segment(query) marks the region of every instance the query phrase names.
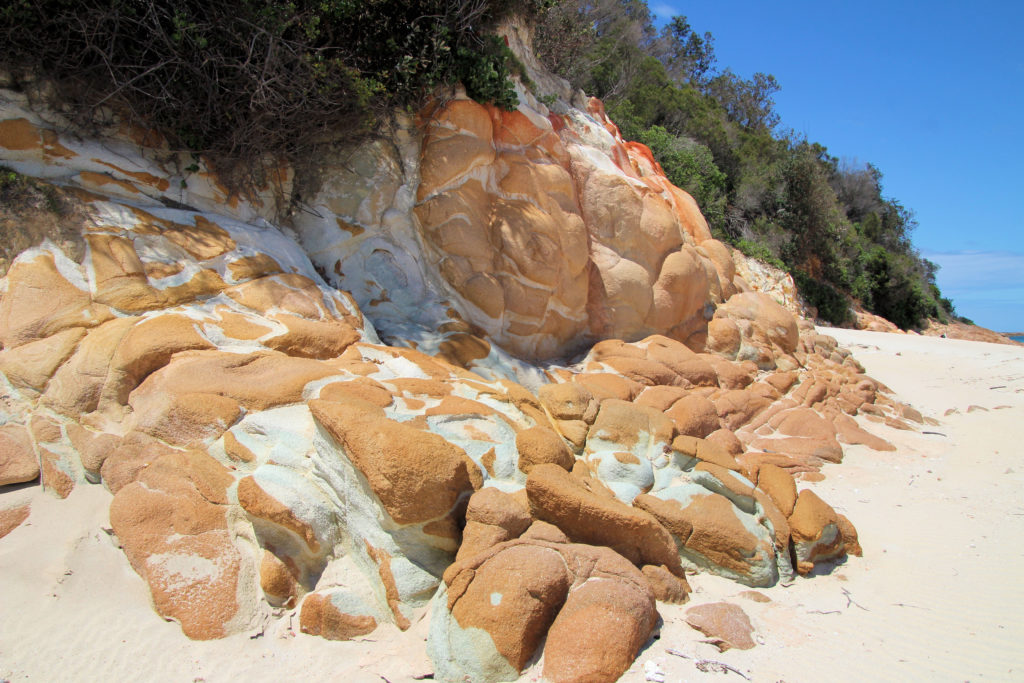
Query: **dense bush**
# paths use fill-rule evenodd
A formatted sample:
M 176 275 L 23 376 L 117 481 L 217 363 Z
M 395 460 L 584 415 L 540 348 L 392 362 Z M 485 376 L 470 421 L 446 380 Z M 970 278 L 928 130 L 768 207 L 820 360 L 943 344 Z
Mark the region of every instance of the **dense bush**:
M 95 122 L 114 113 L 130 121 L 158 128 L 175 146 L 209 154 L 222 165 L 257 169 L 267 156 L 296 161 L 310 158 L 317 145 L 328 140 L 352 140 L 372 130 L 393 106 L 418 105 L 436 86 L 464 82 L 471 97 L 512 108 L 518 103 L 509 78 L 517 64 L 504 42 L 490 34 L 496 22 L 512 11 L 534 15 L 550 3 L 546 0 L 517 3 L 481 0 L 183 0 L 173 3 L 150 0 L 13 0 L 0 7 L 0 65 L 12 72 L 47 77 L 55 87 L 51 95 L 82 123 Z
M 814 279 L 802 270 L 794 270 L 792 273 L 796 286 L 807 302 L 818 310 L 818 317 L 836 325 L 841 325 L 850 321 L 852 316 L 846 297 L 827 282 Z

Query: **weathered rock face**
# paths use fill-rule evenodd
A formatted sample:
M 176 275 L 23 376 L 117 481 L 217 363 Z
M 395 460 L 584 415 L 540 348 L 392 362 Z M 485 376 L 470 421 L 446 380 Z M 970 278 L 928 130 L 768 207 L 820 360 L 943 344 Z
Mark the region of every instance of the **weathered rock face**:
M 34 481 L 63 498 L 78 486 L 103 485 L 112 495 L 110 519 L 128 559 L 150 588 L 157 611 L 197 639 L 243 632 L 282 610 L 298 610 L 301 631 L 332 639 L 354 638 L 389 622 L 405 629 L 427 604 L 433 614 L 429 644 L 439 679 L 510 680 L 539 655 L 548 680 L 615 680 L 627 669 L 657 623 L 656 601 L 683 603 L 689 591 L 684 572 L 711 571 L 753 586 L 764 586 L 861 548 L 852 524 L 796 481 L 842 459 L 843 443 L 892 448 L 854 419 L 861 414 L 909 429 L 924 417 L 897 403 L 842 349 L 743 279 L 743 266 L 712 236 L 691 197 L 669 184 L 645 147 L 623 141 L 597 101 L 545 106 L 520 87 L 521 108 L 507 113 L 457 96 L 413 119 L 399 117 L 391 140 L 373 142 L 349 159 L 326 159 L 317 186 L 301 188 L 305 206 L 284 226 L 273 224 L 291 193 L 291 177 L 249 199 L 232 196 L 206 171 L 184 174 L 168 150 L 140 148 L 124 130 L 100 141 L 61 135 L 59 116 L 33 111 L 20 94 L 0 90 L 0 151 L 6 166 L 60 183 L 82 199 L 84 254 L 66 253 L 48 241 L 21 252 L 0 284 L 0 487 Z M 3 513 L 0 536 L 28 512 Z M 585 352 L 573 366 L 538 362 Z
M 421 113 L 419 121 L 404 121 L 393 146 L 374 144 L 359 151 L 357 163 L 342 163 L 310 200 L 315 211 L 296 216 L 297 228 L 312 258 L 333 283 L 348 288 L 385 335 L 407 336 L 410 325 L 430 326 L 434 337 L 473 332 L 520 358 L 545 359 L 566 355 L 599 338 L 635 339 L 659 332 L 701 347 L 712 308 L 739 290 L 730 251 L 714 239 L 692 198 L 669 183 L 645 146 L 624 142 L 596 99 L 583 111 L 562 106 L 556 114 L 521 90 L 522 105 L 512 113 L 460 97 Z M 484 345 L 471 365 L 494 365 L 502 354 Z

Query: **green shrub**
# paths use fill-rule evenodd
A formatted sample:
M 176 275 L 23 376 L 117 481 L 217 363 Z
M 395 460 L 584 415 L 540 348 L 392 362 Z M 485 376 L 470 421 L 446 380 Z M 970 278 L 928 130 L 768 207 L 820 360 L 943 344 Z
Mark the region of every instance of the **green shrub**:
M 634 139 L 648 146 L 670 181 L 693 196 L 711 227 L 721 229 L 723 223 L 726 200 L 725 191 L 726 177 L 715 164 L 710 150 L 705 146 L 686 137 L 673 135 L 661 126 L 653 126 L 640 132 Z
M 155 0 L 13 0 L 0 7 L 0 66 L 15 74 L 27 72 L 53 81 L 55 99 L 83 125 L 103 122 L 111 110 L 131 122 L 158 128 L 177 147 L 208 154 L 219 167 L 241 167 L 257 173 L 267 156 L 296 163 L 317 158 L 315 151 L 324 142 L 353 141 L 373 131 L 395 106 L 419 107 L 436 87 L 463 81 L 471 97 L 509 108 L 518 104 L 510 78 L 520 67 L 503 41 L 492 34 L 495 23 L 513 11 L 535 16 L 549 5 L 549 0 L 535 0 L 522 4 L 499 0 L 181 0 L 172 4 Z
M 840 325 L 850 321 L 852 316 L 846 297 L 831 285 L 826 282 L 812 278 L 802 270 L 794 270 L 792 274 L 799 292 L 809 304 L 817 308 L 819 317 L 833 324 Z
M 741 239 L 736 241 L 734 246 L 747 256 L 769 264 L 777 268 L 785 270 L 785 265 L 771 250 L 768 246 L 745 239 Z

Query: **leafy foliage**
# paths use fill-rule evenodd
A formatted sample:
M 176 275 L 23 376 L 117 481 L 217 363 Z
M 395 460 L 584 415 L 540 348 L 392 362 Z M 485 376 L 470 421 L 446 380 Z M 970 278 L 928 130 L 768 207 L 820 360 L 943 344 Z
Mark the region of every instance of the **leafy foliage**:
M 914 250 L 909 237 L 916 224 L 912 213 L 895 200 L 883 195 L 880 170 L 872 166 L 850 168 L 829 155 L 827 148 L 782 129 L 772 96 L 781 88 L 774 76 L 758 72 L 746 80 L 727 68 L 717 71 L 713 35 L 696 32 L 685 17 L 673 17 L 660 32 L 655 30 L 649 8 L 643 0 L 566 0 L 544 14 L 535 39 L 538 56 L 552 69 L 586 91 L 605 100 L 606 109 L 626 138 L 646 143 L 671 180 L 696 197 L 716 237 L 728 241 L 750 255 L 789 269 L 805 297 L 832 323 L 848 321 L 848 297 L 856 297 L 867 308 L 906 328 L 921 326 L 927 317 L 945 318 L 953 312 L 952 302 L 942 297 L 934 281 L 935 268 Z
M 490 33 L 496 22 L 512 11 L 534 15 L 547 9 L 552 0 L 534 0 L 516 4 L 506 0 L 181 0 L 172 4 L 154 0 L 11 0 L 0 7 L 0 65 L 16 74 L 43 75 L 55 85 L 54 97 L 82 123 L 101 122 L 113 112 L 130 121 L 159 129 L 177 146 L 211 155 L 222 167 L 260 168 L 267 155 L 296 162 L 313 157 L 317 146 L 328 140 L 352 140 L 371 131 L 393 106 L 417 105 L 437 86 L 464 82 L 471 97 L 510 108 L 518 104 L 510 79 L 518 65 L 505 43 Z

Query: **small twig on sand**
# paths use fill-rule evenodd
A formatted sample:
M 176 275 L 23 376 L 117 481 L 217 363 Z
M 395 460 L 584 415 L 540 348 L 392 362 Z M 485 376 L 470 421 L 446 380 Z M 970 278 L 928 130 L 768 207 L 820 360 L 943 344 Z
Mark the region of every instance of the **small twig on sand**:
M 906 607 L 931 611 L 931 608 L 919 606 L 899 602 L 897 603 L 893 603 L 894 606 Z
M 1006 388 L 1006 385 L 998 385 L 994 386 L 988 388 L 990 389 L 993 389 Z
M 945 434 L 933 431 L 922 431 L 922 434 L 935 435 L 946 437 L 947 435 Z
M 811 610 L 806 613 L 823 614 L 821 615 L 836 614 L 842 613 L 838 610 L 823 611 L 821 610 Z
M 853 605 L 865 611 L 871 611 L 864 607 L 852 599 L 852 597 L 848 589 L 842 587 L 842 593 L 846 596 L 847 602 L 847 607 Z
M 691 656 L 672 648 L 667 648 L 665 652 L 679 657 L 694 661 L 694 665 L 701 671 L 707 673 L 707 672 L 726 673 L 730 671 L 739 675 L 746 680 L 751 680 L 749 677 L 737 669 L 723 662 L 715 660 L 704 659 Z

